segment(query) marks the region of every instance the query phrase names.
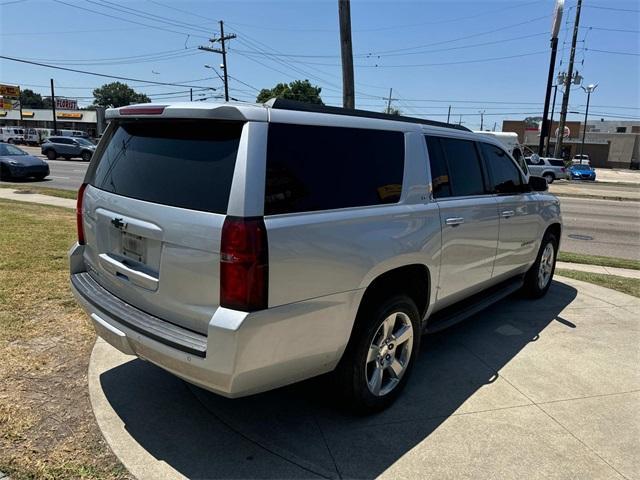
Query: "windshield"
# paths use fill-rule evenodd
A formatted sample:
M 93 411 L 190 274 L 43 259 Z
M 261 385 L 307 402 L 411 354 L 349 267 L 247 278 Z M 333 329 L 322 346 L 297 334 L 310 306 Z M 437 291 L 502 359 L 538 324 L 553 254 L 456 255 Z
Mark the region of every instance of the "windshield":
M 575 165 L 573 168 L 577 170 L 590 170 L 590 166 L 586 165 Z
M 5 156 L 7 155 L 14 156 L 28 155 L 26 152 L 20 149 L 19 148 L 9 144 L 0 143 L 0 155 Z
M 91 142 L 83 138 L 75 138 L 74 136 L 74 140 L 76 141 L 81 145 L 87 145 L 92 146 L 95 145 Z

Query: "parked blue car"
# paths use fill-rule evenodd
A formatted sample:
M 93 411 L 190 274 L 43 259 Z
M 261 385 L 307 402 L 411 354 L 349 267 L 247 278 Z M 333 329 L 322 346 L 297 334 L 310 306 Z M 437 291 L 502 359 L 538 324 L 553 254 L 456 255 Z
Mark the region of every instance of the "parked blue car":
M 569 170 L 571 179 L 574 180 L 587 180 L 596 181 L 596 172 L 590 165 L 582 164 L 577 164 L 571 166 Z

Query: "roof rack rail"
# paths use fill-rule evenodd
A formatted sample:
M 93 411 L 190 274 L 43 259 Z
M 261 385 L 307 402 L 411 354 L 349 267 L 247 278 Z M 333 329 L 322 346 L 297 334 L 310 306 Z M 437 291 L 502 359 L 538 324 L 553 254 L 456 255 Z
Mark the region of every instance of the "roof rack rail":
M 332 114 L 359 117 L 380 119 L 414 123 L 466 131 L 472 131 L 465 126 L 436 121 L 399 115 L 393 115 L 385 113 L 354 109 L 354 110 L 337 107 L 307 103 L 298 101 L 280 98 L 273 98 L 264 103 L 265 105 L 273 109 L 297 111 Z

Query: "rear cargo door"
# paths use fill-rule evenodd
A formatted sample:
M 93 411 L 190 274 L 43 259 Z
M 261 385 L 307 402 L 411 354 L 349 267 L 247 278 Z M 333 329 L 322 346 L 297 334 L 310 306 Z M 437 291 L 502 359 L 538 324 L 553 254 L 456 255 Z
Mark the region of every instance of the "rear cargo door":
M 206 333 L 209 321 L 219 303 L 219 266 L 220 236 L 227 209 L 242 128 L 242 122 L 169 119 L 126 119 L 112 122 L 88 171 L 84 203 L 84 219 L 86 243 L 85 258 L 90 273 L 102 286 L 121 299 L 142 310 L 165 320 L 201 333 Z

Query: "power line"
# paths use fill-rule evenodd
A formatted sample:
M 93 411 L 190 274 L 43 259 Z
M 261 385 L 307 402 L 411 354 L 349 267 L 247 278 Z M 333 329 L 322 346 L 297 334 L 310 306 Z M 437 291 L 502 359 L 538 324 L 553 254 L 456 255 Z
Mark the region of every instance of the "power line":
M 125 18 L 120 17 L 103 12 L 80 6 L 65 2 L 61 0 L 52 0 L 55 2 L 70 7 L 89 12 L 104 16 L 118 20 L 150 28 L 164 31 L 180 35 L 182 36 L 189 35 L 202 38 L 208 38 L 201 35 L 189 34 L 191 33 L 173 30 L 156 25 L 151 25 L 133 20 Z
M 36 62 L 0 55 L 0 58 L 3 59 L 21 63 L 29 64 L 43 67 L 72 72 L 107 78 L 117 79 L 129 81 L 149 83 L 149 84 L 162 85 L 186 87 L 193 87 L 190 85 L 166 82 L 162 82 L 118 76 L 87 71 L 52 65 Z
M 640 56 L 640 53 L 634 52 L 624 52 L 618 51 L 602 50 L 596 49 L 586 48 L 583 50 L 588 51 L 602 53 L 621 55 L 634 56 Z
M 613 7 L 609 7 L 594 5 L 585 5 L 585 7 L 589 8 L 605 10 L 614 11 L 627 12 L 636 13 L 640 13 L 640 10 L 632 9 L 628 9 Z

